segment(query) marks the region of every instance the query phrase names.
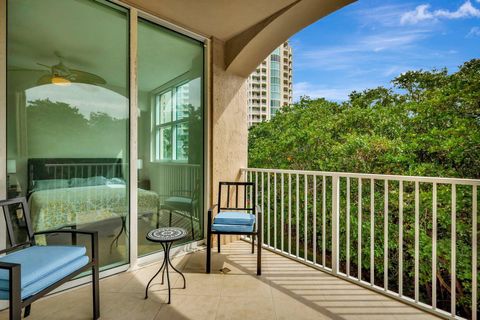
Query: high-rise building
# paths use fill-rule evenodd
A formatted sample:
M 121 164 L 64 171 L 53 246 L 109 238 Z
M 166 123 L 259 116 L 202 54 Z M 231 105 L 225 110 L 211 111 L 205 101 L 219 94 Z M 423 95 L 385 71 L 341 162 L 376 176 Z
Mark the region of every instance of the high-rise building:
M 281 107 L 292 103 L 292 50 L 287 41 L 271 53 L 256 69 L 247 79 L 247 88 L 248 128 L 257 123 L 270 120 L 280 109 Z

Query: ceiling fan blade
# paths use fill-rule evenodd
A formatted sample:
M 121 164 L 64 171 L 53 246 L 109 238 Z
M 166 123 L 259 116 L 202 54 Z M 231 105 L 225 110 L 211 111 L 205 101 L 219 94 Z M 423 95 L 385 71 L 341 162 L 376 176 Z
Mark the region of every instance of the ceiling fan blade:
M 44 67 L 48 69 L 51 69 L 53 67 L 51 66 L 40 63 L 36 62 L 38 63 L 36 64 Z
M 18 67 L 10 66 L 9 68 L 8 66 L 8 71 L 13 72 L 11 71 L 16 71 L 33 72 L 46 72 L 46 70 L 42 69 L 33 69 Z
M 99 76 L 88 72 L 72 69 L 70 69 L 70 74 L 69 78 L 74 82 L 86 83 L 95 84 L 106 84 L 106 80 Z
M 63 56 L 57 51 L 53 54 L 55 54 L 60 61 L 58 64 L 50 66 L 41 63 L 37 63 L 37 64 L 46 68 L 50 71 L 49 74 L 40 77 L 37 82 L 39 85 L 52 83 L 52 80 L 54 77 L 63 78 L 73 83 L 100 84 L 106 84 L 106 80 L 99 76 L 89 72 L 68 68 L 63 62 Z
M 49 74 L 48 74 L 41 76 L 37 81 L 37 85 L 41 85 L 50 84 L 52 83 L 52 76 Z

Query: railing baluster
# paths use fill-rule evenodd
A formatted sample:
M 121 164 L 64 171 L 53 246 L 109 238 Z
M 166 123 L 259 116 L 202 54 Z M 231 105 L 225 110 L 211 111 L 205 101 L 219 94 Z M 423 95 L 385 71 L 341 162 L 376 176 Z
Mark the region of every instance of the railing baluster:
M 358 177 L 358 219 L 357 224 L 358 232 L 357 255 L 358 261 L 357 265 L 358 271 L 358 278 L 360 282 L 362 278 L 362 179 Z
M 307 226 L 308 220 L 308 179 L 306 173 L 304 176 L 304 258 L 306 262 L 308 259 L 308 230 Z
M 277 173 L 274 173 L 274 248 L 277 249 L 278 249 L 277 242 Z
M 283 253 L 284 249 L 284 175 L 285 174 L 281 173 L 281 250 Z
M 254 189 L 255 195 L 255 202 L 256 200 L 255 206 L 258 206 L 258 198 L 259 200 L 258 193 L 258 173 L 259 172 L 255 171 L 255 191 Z
M 456 184 L 452 184 L 451 191 L 451 273 L 451 316 L 454 317 L 456 316 Z
M 348 176 L 346 179 L 346 273 L 349 278 L 350 275 L 350 179 Z
M 322 184 L 322 267 L 326 267 L 326 239 L 326 177 L 324 174 Z
M 419 183 L 417 180 L 415 183 L 415 222 L 414 231 L 415 235 L 414 252 L 414 294 L 415 302 L 418 303 L 419 299 Z
M 339 260 L 340 252 L 339 248 L 340 214 L 340 180 L 338 176 L 332 176 L 332 272 L 337 275 L 339 271 Z
M 271 227 L 270 222 L 271 197 L 270 194 L 270 173 L 267 173 L 267 197 L 268 201 L 267 206 L 267 211 L 268 215 L 267 218 L 267 242 L 269 247 L 271 247 L 270 232 Z
M 264 205 L 264 174 L 262 171 L 261 176 L 262 191 L 261 198 L 261 208 L 263 217 L 265 216 Z M 264 233 L 265 227 L 265 219 L 262 219 L 262 230 Z M 263 239 L 264 245 L 265 243 L 265 239 Z
M 296 174 L 296 256 L 298 259 L 299 255 L 299 239 L 300 235 L 299 226 L 299 201 L 299 174 Z
M 251 170 L 249 173 L 249 181 L 252 182 L 253 182 L 253 173 Z M 252 187 L 250 190 L 250 202 L 251 204 L 251 200 L 253 197 L 253 193 L 254 191 Z M 192 179 L 194 175 L 192 173 Z M 189 184 L 192 185 L 192 183 Z M 253 206 L 253 203 L 252 204 Z
M 288 186 L 289 192 L 288 190 L 289 196 L 289 200 L 288 207 L 289 205 L 288 212 L 288 251 L 290 255 L 291 253 L 291 240 L 292 232 L 291 227 L 292 223 L 291 218 L 291 211 L 292 207 L 291 198 L 291 175 L 289 172 L 288 177 Z
M 384 290 L 388 292 L 388 201 L 389 197 L 388 186 L 388 180 L 385 180 L 384 183 Z
M 317 246 L 317 233 L 316 229 L 317 215 L 317 196 L 316 198 L 317 188 L 316 175 L 313 175 L 313 240 L 312 238 L 313 244 L 313 263 L 316 264 Z
M 398 285 L 399 289 L 399 296 L 402 297 L 403 293 L 403 181 L 399 181 L 399 281 Z
M 437 183 L 433 183 L 432 190 L 432 308 L 436 310 L 437 300 L 437 282 L 436 278 L 437 268 Z
M 477 214 L 478 216 L 477 207 L 477 187 L 475 184 L 472 188 L 472 320 L 477 320 L 477 289 L 478 291 L 477 282 L 477 272 L 478 274 L 477 265 Z
M 370 182 L 370 283 L 373 287 L 374 283 L 374 237 L 374 227 L 375 219 L 374 221 L 375 205 L 374 188 L 375 184 L 374 179 L 371 179 Z

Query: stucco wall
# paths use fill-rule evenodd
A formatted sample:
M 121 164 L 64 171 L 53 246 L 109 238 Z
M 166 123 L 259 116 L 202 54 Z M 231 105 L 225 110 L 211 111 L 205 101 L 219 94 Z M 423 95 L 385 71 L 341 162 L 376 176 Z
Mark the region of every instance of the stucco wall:
M 247 102 L 246 78 L 226 72 L 225 67 L 224 54 L 225 46 L 223 42 L 217 39 L 212 39 L 211 45 L 212 73 L 210 88 L 212 100 L 210 117 L 211 142 L 210 140 L 211 152 L 210 158 L 211 182 L 210 203 L 214 204 L 217 203 L 218 185 L 218 181 L 237 181 L 241 178 L 239 169 L 247 166 L 247 145 L 248 141 L 246 100 Z M 228 242 L 233 238 L 226 236 L 222 236 L 222 242 Z

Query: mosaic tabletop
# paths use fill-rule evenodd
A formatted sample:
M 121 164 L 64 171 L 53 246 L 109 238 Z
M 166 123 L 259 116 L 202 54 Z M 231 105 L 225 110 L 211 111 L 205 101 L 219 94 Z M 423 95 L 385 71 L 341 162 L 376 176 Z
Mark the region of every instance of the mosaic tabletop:
M 176 227 L 166 227 L 162 228 L 154 229 L 147 234 L 147 239 L 151 241 L 158 242 L 167 242 L 179 240 L 185 237 L 187 234 L 186 230 L 182 228 Z

